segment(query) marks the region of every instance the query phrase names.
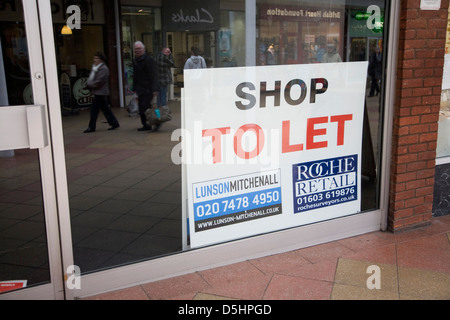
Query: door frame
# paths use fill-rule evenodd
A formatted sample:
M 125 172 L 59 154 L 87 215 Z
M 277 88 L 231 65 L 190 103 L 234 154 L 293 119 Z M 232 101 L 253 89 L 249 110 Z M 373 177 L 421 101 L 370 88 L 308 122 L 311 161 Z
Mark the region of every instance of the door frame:
M 53 20 L 50 0 L 37 0 L 41 27 L 41 37 L 42 45 L 46 48 L 46 52 L 44 56 L 44 64 L 47 71 L 45 77 L 47 85 L 48 94 L 49 126 L 51 134 L 50 138 L 51 142 L 54 167 L 54 181 L 56 188 L 56 196 L 57 216 L 58 226 L 55 226 L 60 232 L 58 239 L 61 254 L 59 267 L 62 271 L 63 290 L 65 299 L 74 299 L 74 291 L 67 287 L 67 279 L 74 274 L 65 272 L 74 265 L 70 215 L 67 174 L 63 131 L 61 107 L 59 92 L 59 82 L 56 61 L 56 53 L 53 29 Z
M 47 241 L 50 279 L 49 283 L 6 293 L 1 295 L 0 299 L 12 299 L 16 300 L 29 299 L 57 300 L 74 298 L 71 290 L 65 290 L 64 279 L 68 277 L 63 272 L 68 266 L 73 264 L 73 259 L 70 233 L 66 234 L 59 230 L 71 230 L 66 226 L 70 218 L 69 211 L 63 139 L 59 95 L 51 94 L 59 91 L 57 74 L 50 1 L 46 0 L 22 0 L 29 55 L 30 72 L 35 106 L 43 106 L 43 120 L 44 124 L 41 128 L 44 132 L 38 134 L 45 137 L 48 142 L 38 148 Z

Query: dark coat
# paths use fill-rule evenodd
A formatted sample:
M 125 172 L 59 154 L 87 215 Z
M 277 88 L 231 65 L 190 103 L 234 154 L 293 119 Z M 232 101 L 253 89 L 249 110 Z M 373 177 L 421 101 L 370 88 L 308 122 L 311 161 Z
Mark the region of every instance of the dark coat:
M 373 53 L 370 59 L 369 66 L 369 74 L 373 79 L 377 79 L 377 80 L 381 79 L 382 71 L 382 57 L 381 53 L 375 54 L 377 53 Z
M 159 92 L 158 73 L 156 64 L 152 57 L 146 54 L 134 60 L 133 87 L 138 96 L 145 95 L 151 95 L 155 92 Z

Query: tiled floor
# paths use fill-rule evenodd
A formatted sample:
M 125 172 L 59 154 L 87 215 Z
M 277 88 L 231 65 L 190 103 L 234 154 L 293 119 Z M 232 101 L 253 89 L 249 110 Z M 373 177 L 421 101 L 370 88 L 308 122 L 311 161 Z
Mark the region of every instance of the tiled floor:
M 181 167 L 173 164 L 170 157 L 172 149 L 179 141 L 170 142 L 170 134 L 180 126 L 180 103 L 170 102 L 174 117 L 173 121 L 163 125 L 159 132 L 137 132 L 141 125 L 138 117 L 130 117 L 125 109 L 113 109 L 122 127 L 113 131 L 107 131 L 108 125 L 100 116 L 96 132 L 87 134 L 81 133 L 87 124 L 87 111 L 77 116 L 64 118 L 64 131 L 66 152 L 75 263 L 80 266 L 82 273 L 115 266 L 182 250 L 181 227 Z
M 290 252 L 239 263 L 133 287 L 86 298 L 92 300 L 212 300 L 228 299 L 251 300 L 345 300 L 349 299 L 374 300 L 416 300 L 421 299 L 450 300 L 450 215 L 432 219 L 431 225 L 417 229 L 394 234 L 389 232 L 376 232 Z

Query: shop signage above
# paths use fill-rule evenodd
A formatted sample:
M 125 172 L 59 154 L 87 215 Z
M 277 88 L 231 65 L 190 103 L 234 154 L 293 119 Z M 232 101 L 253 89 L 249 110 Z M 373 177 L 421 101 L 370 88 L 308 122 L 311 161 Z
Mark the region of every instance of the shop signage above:
M 163 26 L 165 31 L 210 31 L 219 30 L 220 26 L 220 4 L 219 0 L 196 0 L 188 1 L 179 0 L 175 1 L 167 1 L 163 2 L 162 15 L 163 13 Z
M 361 209 L 361 153 L 367 62 L 320 64 L 185 70 L 183 100 L 185 133 L 183 151 L 186 178 L 184 184 L 187 196 L 190 245 L 195 247 L 219 243 L 358 213 Z
M 344 11 L 339 9 L 325 9 L 298 7 L 289 6 L 285 6 L 261 5 L 261 17 L 263 18 L 298 20 L 304 21 L 311 20 L 319 20 L 323 19 L 332 20 L 339 20 L 344 19 Z

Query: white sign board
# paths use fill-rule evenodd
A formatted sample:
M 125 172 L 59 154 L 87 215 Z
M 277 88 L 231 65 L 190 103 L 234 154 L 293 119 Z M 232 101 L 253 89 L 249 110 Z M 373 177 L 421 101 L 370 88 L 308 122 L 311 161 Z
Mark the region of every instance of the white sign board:
M 442 90 L 449 90 L 450 88 L 450 54 L 445 54 L 444 57 L 443 77 L 442 84 Z
M 190 243 L 191 247 L 203 246 L 359 213 L 361 200 L 361 147 L 367 68 L 367 62 L 344 63 L 185 70 L 184 77 L 184 122 L 183 153 L 186 175 Z
M 420 3 L 420 9 L 423 10 L 439 10 L 441 5 L 441 0 L 421 0 Z

